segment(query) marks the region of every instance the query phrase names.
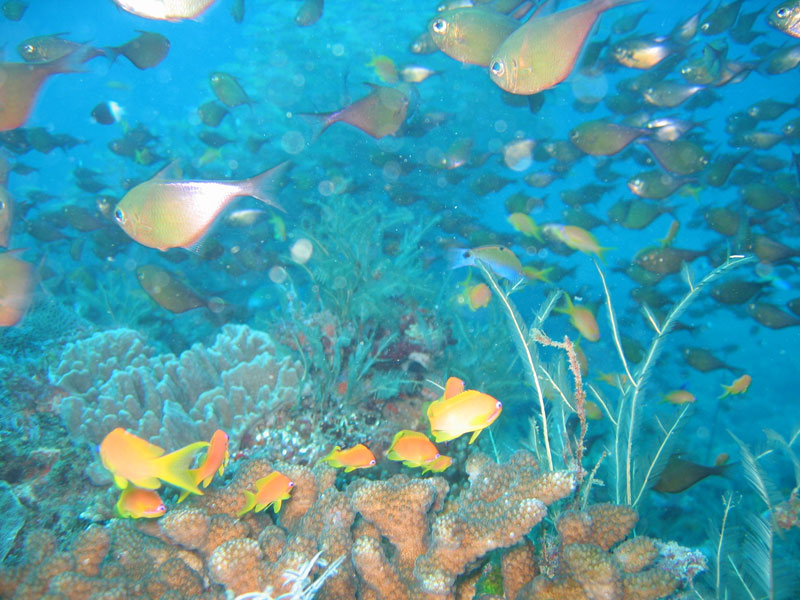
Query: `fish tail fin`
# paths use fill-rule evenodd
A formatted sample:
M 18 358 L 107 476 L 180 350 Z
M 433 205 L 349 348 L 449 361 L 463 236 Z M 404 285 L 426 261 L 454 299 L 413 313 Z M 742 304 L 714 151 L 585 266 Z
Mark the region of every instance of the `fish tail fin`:
M 446 253 L 446 259 L 450 269 L 454 269 L 466 266 L 470 266 L 474 263 L 470 256 L 464 256 L 469 252 L 463 248 L 449 248 Z
M 617 249 L 614 247 L 599 247 L 597 253 L 598 257 L 603 264 L 607 263 L 606 262 L 605 257 L 605 253 L 612 250 Z
M 331 466 L 335 467 L 333 463 L 335 453 L 341 450 L 340 446 L 335 446 L 327 455 L 320 459 L 316 464 L 318 465 L 322 463 L 327 463 Z
M 256 499 L 255 494 L 247 490 L 244 490 L 245 504 L 243 508 L 237 512 L 237 516 L 240 517 L 249 512 L 256 506 Z
M 286 161 L 276 166 L 269 169 L 242 182 L 243 192 L 267 204 L 285 212 L 283 208 L 273 197 L 278 187 L 278 183 L 288 168 L 290 162 Z
M 312 136 L 312 142 L 316 141 L 328 128 L 338 120 L 336 117 L 339 112 L 335 111 L 333 112 L 311 113 L 295 113 L 299 116 L 308 118 L 322 122 L 322 128 Z
M 97 50 L 109 60 L 109 65 L 113 64 L 119 56 L 121 52 L 119 47 L 104 47 Z
M 731 395 L 732 386 L 727 386 L 729 385 L 722 384 L 723 389 L 724 388 L 725 392 L 716 399 L 720 400 L 723 399 Z
M 153 461 L 158 468 L 158 478 L 165 482 L 191 493 L 202 495 L 203 493 L 197 486 L 195 475 L 189 468 L 198 451 L 208 446 L 208 442 L 196 442 L 173 452 L 158 458 Z
M 182 491 L 179 497 L 177 502 L 180 503 L 184 501 L 189 495 L 190 494 L 189 492 L 184 490 L 185 491 Z
M 598 12 L 602 12 L 616 7 L 634 3 L 641 0 L 592 0 L 592 8 Z

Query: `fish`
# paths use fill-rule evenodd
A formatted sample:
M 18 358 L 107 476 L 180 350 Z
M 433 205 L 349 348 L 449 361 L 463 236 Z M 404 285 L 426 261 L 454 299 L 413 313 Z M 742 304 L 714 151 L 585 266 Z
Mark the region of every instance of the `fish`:
M 771 329 L 781 329 L 800 325 L 800 319 L 784 311 L 779 307 L 773 304 L 765 302 L 754 302 L 747 305 L 747 314 L 762 325 Z
M 767 18 L 767 23 L 776 29 L 796 38 L 800 38 L 800 2 L 797 0 L 786 0 L 771 10 Z
M 688 263 L 708 254 L 707 250 L 697 251 L 677 248 L 669 246 L 665 247 L 647 247 L 639 251 L 634 258 L 634 263 L 653 273 L 664 275 L 678 273 L 681 269 L 684 262 Z
M 680 493 L 711 475 L 725 476 L 732 465 L 727 463 L 728 455 L 722 454 L 717 457 L 714 466 L 704 466 L 682 458 L 678 455 L 671 455 L 664 469 L 651 489 L 664 493 Z
M 662 401 L 665 402 L 676 405 L 680 405 L 690 403 L 694 403 L 696 400 L 695 396 L 687 390 L 683 389 L 677 389 L 679 390 L 674 390 L 662 396 Z
M 335 468 L 344 468 L 345 472 L 348 473 L 358 469 L 370 468 L 376 464 L 375 457 L 368 447 L 363 444 L 358 444 L 355 446 L 344 450 L 339 446 L 335 446 L 331 452 L 318 462 L 325 462 Z
M 595 23 L 602 12 L 615 7 L 634 2 L 639 0 L 591 0 L 580 5 L 542 17 L 534 16 L 508 36 L 496 50 L 489 65 L 489 74 L 493 82 L 505 91 L 516 94 L 530 95 L 552 87 L 568 77 Z
M 436 447 L 424 433 L 408 430 L 402 430 L 396 433 L 389 448 L 386 452 L 386 456 L 389 460 L 396 461 L 402 461 L 405 466 L 411 468 L 422 467 L 440 457 L 440 453 Z
M 119 46 L 105 48 L 106 54 L 113 64 L 119 55 L 125 56 L 134 66 L 141 70 L 153 68 L 162 62 L 166 57 L 170 48 L 170 40 L 159 33 L 140 30 L 137 37 Z
M 122 428 L 118 427 L 107 434 L 99 446 L 99 453 L 103 466 L 112 474 L 115 484 L 121 489 L 126 489 L 129 485 L 150 490 L 159 489 L 162 481 L 194 494 L 202 495 L 202 491 L 198 488 L 194 477 L 189 468 L 197 453 L 201 450 L 209 446 L 209 442 L 195 442 L 168 454 L 161 448 Z
M 301 27 L 307 27 L 313 25 L 322 17 L 324 9 L 324 0 L 305 0 L 296 13 L 294 20 L 297 25 Z
M 2 4 L 2 14 L 8 19 L 15 22 L 20 21 L 28 7 L 28 2 L 21 0 L 8 0 Z
M 528 237 L 533 237 L 541 242 L 542 239 L 541 230 L 532 217 L 527 214 L 520 212 L 514 212 L 507 217 L 507 220 L 512 227 L 517 231 Z
M 216 71 L 209 74 L 209 83 L 217 99 L 228 107 L 231 108 L 245 104 L 252 106 L 253 102 L 239 82 L 237 78 L 227 72 Z
M 737 279 L 729 279 L 712 287 L 710 295 L 713 299 L 722 304 L 731 305 L 743 304 L 748 302 L 762 291 L 767 282 L 756 282 Z
M 97 104 L 92 110 L 90 114 L 91 118 L 97 123 L 103 125 L 110 125 L 119 122 L 124 115 L 124 110 L 116 101 L 106 101 Z
M 384 83 L 393 84 L 397 83 L 399 80 L 399 75 L 395 64 L 393 60 L 387 56 L 383 55 L 376 55 L 373 51 L 371 60 L 364 66 L 371 67 L 380 80 Z
M 52 61 L 63 57 L 81 48 L 83 44 L 62 38 L 67 33 L 56 33 L 56 34 L 37 36 L 29 38 L 17 45 L 17 51 L 21 58 L 26 62 L 33 62 L 35 63 Z M 106 54 L 101 50 L 97 49 L 88 52 L 86 59 L 87 60 L 96 56 L 100 56 Z
M 595 120 L 582 123 L 570 131 L 569 140 L 584 152 L 593 156 L 611 156 L 619 153 L 635 140 L 643 135 L 647 135 L 647 131 L 642 129 L 620 125 L 603 120 Z
M 8 131 L 22 126 L 29 116 L 38 93 L 45 80 L 54 74 L 82 72 L 81 65 L 89 50 L 88 46 L 82 46 L 74 51 L 58 59 L 47 62 L 30 64 L 20 63 L 0 62 L 0 131 Z
M 324 127 L 314 137 L 318 137 L 330 126 L 338 122 L 343 122 L 358 128 L 374 138 L 379 139 L 396 133 L 406 120 L 414 91 L 406 84 L 395 87 L 389 87 L 366 83 L 372 90 L 369 94 L 350 104 L 336 111 L 325 113 L 300 113 L 301 115 L 322 118 Z
M 707 36 L 720 34 L 731 28 L 734 24 L 738 15 L 743 0 L 735 0 L 726 5 L 720 4 L 700 25 L 699 29 L 702 34 Z
M 429 21 L 428 27 L 432 40 L 443 53 L 460 62 L 488 67 L 496 50 L 520 25 L 518 21 L 500 12 L 482 7 L 474 8 L 470 7 L 444 11 Z
M 626 67 L 647 70 L 653 68 L 667 58 L 686 49 L 683 45 L 664 37 L 635 36 L 616 43 L 611 47 L 611 54 L 616 61 Z
M 686 363 L 693 368 L 703 373 L 721 369 L 726 369 L 732 372 L 741 371 L 741 369 L 728 364 L 714 356 L 711 352 L 703 348 L 686 346 L 681 349 L 681 353 Z
M 31 304 L 34 283 L 33 266 L 29 263 L 20 259 L 14 255 L 20 251 L 13 251 L 0 254 L 0 327 L 8 327 L 16 325 L 23 317 Z
M 233 0 L 233 3 L 231 5 L 230 12 L 234 22 L 238 24 L 243 22 L 245 14 L 245 0 Z
M 723 389 L 725 390 L 723 394 L 718 397 L 718 399 L 722 399 L 732 395 L 736 395 L 743 394 L 747 392 L 752 382 L 752 378 L 749 374 L 744 374 L 729 385 L 722 384 Z
M 443 72 L 431 69 L 423 65 L 409 64 L 403 66 L 399 71 L 400 80 L 409 83 L 420 83 L 435 75 L 441 75 Z
M 449 378 L 442 398 L 433 402 L 428 406 L 427 415 L 430 425 L 432 434 L 436 443 L 452 440 L 466 433 L 473 432 L 469 441 L 470 445 L 476 440 L 481 431 L 491 425 L 499 416 L 502 410 L 502 403 L 489 395 L 475 390 L 463 390 L 464 382 L 456 378 Z
M 256 489 L 255 493 L 245 490 L 245 504 L 243 508 L 236 513 L 240 517 L 252 510 L 258 512 L 267 509 L 271 506 L 276 514 L 280 511 L 282 501 L 290 498 L 291 491 L 295 485 L 293 481 L 285 475 L 276 471 L 274 471 L 267 476 L 256 481 L 255 485 Z
M 121 9 L 140 17 L 157 20 L 174 21 L 197 18 L 214 4 L 217 0 L 113 0 Z
M 479 309 L 487 306 L 491 299 L 492 294 L 490 288 L 483 282 L 472 285 L 465 285 L 463 291 L 457 296 L 456 301 L 460 304 L 465 304 L 471 311 L 475 311 Z
M 711 157 L 704 149 L 694 142 L 686 140 L 679 140 L 672 142 L 660 142 L 652 140 L 646 140 L 642 142 L 650 151 L 662 167 L 668 171 L 681 175 L 692 175 L 706 168 Z
M 282 163 L 248 179 L 235 181 L 184 181 L 167 179 L 167 173 L 173 166 L 168 166 L 149 180 L 136 186 L 126 193 L 114 209 L 113 216 L 118 225 L 133 239 L 143 245 L 164 251 L 176 247 L 191 248 L 201 241 L 218 215 L 236 198 L 242 196 L 251 196 L 270 206 L 283 210 L 272 196 L 277 180 L 286 169 L 287 163 Z
M 431 472 L 438 473 L 442 472 L 452 465 L 452 458 L 441 454 L 439 457 L 422 465 L 422 470 L 421 474 L 424 474 L 429 471 Z
M 633 193 L 642 198 L 657 200 L 662 200 L 667 198 L 684 186 L 697 180 L 693 178 L 685 178 L 677 177 L 659 170 L 642 171 L 629 179 L 627 183 L 628 187 Z
M 166 506 L 157 491 L 130 486 L 123 489 L 115 506 L 115 511 L 118 516 L 122 518 L 156 518 L 162 516 L 166 511 Z
M 572 249 L 577 250 L 586 254 L 595 254 L 602 262 L 604 259 L 604 253 L 614 248 L 601 246 L 595 236 L 591 233 L 580 227 L 569 225 L 555 224 L 551 224 L 542 225 L 542 232 L 547 235 L 563 243 Z
M 665 108 L 675 108 L 696 94 L 706 89 L 705 86 L 685 84 L 675 81 L 666 80 L 658 82 L 646 89 L 642 96 L 646 102 L 655 106 Z
M 515 254 L 508 248 L 504 246 L 487 245 L 471 249 L 455 248 L 448 250 L 447 256 L 450 268 L 454 269 L 466 266 L 478 266 L 479 262 L 483 263 L 496 275 L 507 279 L 513 284 L 518 283 L 524 279 L 521 263 Z
M 570 322 L 581 335 L 589 342 L 597 342 L 600 338 L 600 331 L 594 314 L 589 308 L 579 305 L 575 305 L 569 295 L 565 294 L 564 296 L 566 303 L 566 307 L 556 307 L 554 310 L 568 315 Z

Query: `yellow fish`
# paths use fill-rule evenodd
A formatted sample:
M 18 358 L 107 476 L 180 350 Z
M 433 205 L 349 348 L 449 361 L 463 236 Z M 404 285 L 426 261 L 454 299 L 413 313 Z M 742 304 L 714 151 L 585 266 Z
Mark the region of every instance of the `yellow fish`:
M 542 17 L 534 16 L 508 36 L 496 49 L 489 64 L 489 73 L 492 80 L 505 91 L 515 94 L 531 95 L 552 87 L 565 79 L 571 72 L 587 38 L 600 14 L 613 7 L 634 2 L 639 0 L 592 0 L 577 6 Z
M 356 469 L 369 468 L 376 464 L 376 459 L 370 450 L 363 444 L 357 444 L 356 446 L 343 450 L 340 446 L 335 446 L 333 450 L 318 462 L 326 462 L 334 468 L 344 468 L 345 472 L 348 473 Z
M 177 181 L 167 179 L 166 173 L 173 165 L 168 166 L 151 179 L 129 190 L 116 207 L 113 214 L 115 220 L 130 237 L 143 245 L 164 251 L 175 247 L 191 248 L 200 242 L 220 213 L 236 198 L 242 196 L 251 196 L 267 204 L 283 210 L 272 197 L 276 181 L 284 171 L 287 163 L 283 163 L 249 179 L 236 181 Z
M 429 471 L 436 473 L 442 472 L 448 468 L 452 465 L 452 458 L 444 455 L 440 455 L 439 457 L 423 465 L 422 474 L 423 474 Z
M 456 438 L 466 433 L 473 432 L 469 442 L 473 443 L 483 429 L 489 426 L 495 421 L 502 411 L 502 403 L 489 395 L 475 390 L 463 390 L 463 381 L 451 377 L 446 384 L 444 397 L 431 403 L 427 410 L 427 414 L 435 442 L 445 442 Z
M 695 403 L 695 396 L 687 390 L 680 389 L 678 390 L 674 390 L 663 396 L 663 401 L 676 405 L 691 403 Z
M 738 378 L 730 385 L 722 385 L 726 392 L 717 399 L 722 399 L 730 395 L 736 395 L 745 393 L 749 389 L 752 379 L 750 375 L 746 374 Z
M 161 480 L 191 493 L 203 495 L 189 467 L 198 451 L 209 446 L 209 442 L 197 442 L 168 454 L 161 448 L 121 428 L 116 428 L 107 435 L 100 444 L 99 453 L 103 466 L 113 475 L 116 486 L 124 490 L 131 484 L 136 487 L 152 490 L 161 487 Z
M 376 55 L 373 51 L 372 58 L 365 66 L 372 67 L 375 73 L 383 83 L 394 84 L 399 81 L 399 75 L 395 64 L 393 60 L 387 56 L 383 55 Z
M 567 304 L 565 308 L 557 307 L 553 310 L 567 314 L 570 318 L 570 322 L 581 335 L 590 342 L 595 342 L 599 340 L 600 336 L 599 328 L 595 317 L 591 310 L 581 305 L 575 306 L 569 296 L 565 296 Z

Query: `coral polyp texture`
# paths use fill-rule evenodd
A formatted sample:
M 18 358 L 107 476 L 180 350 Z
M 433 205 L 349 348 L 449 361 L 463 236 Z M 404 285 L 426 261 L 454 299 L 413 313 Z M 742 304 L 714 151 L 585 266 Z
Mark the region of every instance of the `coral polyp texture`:
M 96 446 L 113 428 L 123 427 L 157 445 L 168 447 L 185 445 L 199 439 L 208 439 L 216 429 L 223 429 L 236 438 L 254 421 L 277 407 L 298 403 L 302 373 L 301 364 L 280 353 L 269 335 L 242 325 L 225 325 L 210 348 L 197 343 L 179 355 L 158 353 L 134 330 L 118 329 L 97 333 L 67 345 L 58 364 L 51 371 L 51 380 L 70 394 L 62 400 L 60 413 L 73 438 Z
M 321 577 L 317 598 L 327 600 L 441 600 L 478 598 L 483 572 L 496 560 L 498 599 L 642 600 L 664 598 L 690 584 L 692 578 L 679 576 L 677 568 L 686 574 L 687 562 L 680 563 L 674 548 L 667 559 L 661 542 L 643 537 L 625 541 L 637 519 L 632 508 L 600 504 L 583 512 L 565 511 L 556 523 L 561 542 L 556 553 L 541 552 L 531 540 L 542 536 L 529 536 L 550 512 L 574 496 L 578 478 L 572 471 L 540 471 L 531 453 L 519 450 L 501 465 L 477 451 L 471 455 L 466 466 L 470 481 L 454 491 L 442 476 L 424 478 L 395 475 L 383 481 L 354 477 L 342 490 L 335 487 L 337 472 L 325 464 L 312 468 L 252 458 L 242 462 L 226 487 L 208 488 L 204 496 L 193 496 L 158 520 L 111 520 L 104 526 L 92 525 L 65 548 L 59 548 L 52 532 L 29 530 L 19 564 L 0 569 L 0 595 L 4 598 L 62 600 L 126 598 L 215 600 L 248 594 L 258 598 L 278 598 L 294 589 L 297 599 Z M 243 491 L 274 468 L 289 475 L 296 485 L 277 518 L 263 512 L 234 517 L 245 501 Z

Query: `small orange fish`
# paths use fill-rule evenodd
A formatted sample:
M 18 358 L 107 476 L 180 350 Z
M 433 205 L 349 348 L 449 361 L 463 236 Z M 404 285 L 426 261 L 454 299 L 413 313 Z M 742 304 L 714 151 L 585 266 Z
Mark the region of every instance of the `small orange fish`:
M 21 320 L 30 305 L 33 288 L 33 270 L 31 264 L 14 257 L 16 251 L 0 254 L 0 327 L 7 327 L 15 325 Z
M 326 456 L 318 462 L 326 462 L 334 468 L 344 468 L 346 473 L 348 473 L 356 469 L 369 468 L 376 464 L 376 459 L 370 450 L 363 444 L 359 444 L 351 448 L 343 450 L 337 446 Z
M 209 442 L 197 442 L 168 454 L 161 448 L 119 427 L 110 432 L 102 441 L 98 450 L 103 466 L 112 473 L 116 485 L 123 490 L 130 485 L 150 490 L 158 489 L 163 481 L 188 492 L 202 495 L 202 491 L 198 488 L 194 477 L 189 468 L 197 452 L 209 446 Z
M 574 305 L 570 297 L 565 295 L 567 306 L 563 308 L 559 308 L 553 309 L 559 312 L 563 312 L 569 316 L 570 322 L 581 335 L 587 340 L 594 343 L 600 339 L 599 327 L 596 320 L 595 316 L 590 309 L 580 305 Z
M 305 115 L 321 118 L 324 122 L 322 130 L 317 134 L 317 138 L 329 127 L 337 122 L 347 123 L 363 131 L 374 138 L 379 139 L 397 132 L 406 119 L 411 101 L 411 97 L 414 90 L 407 83 L 396 87 L 388 87 L 367 83 L 372 90 L 368 95 L 337 111 L 326 113 L 300 113 Z
M 472 286 L 466 286 L 464 290 L 457 296 L 457 302 L 463 305 L 467 305 L 471 311 L 475 311 L 488 305 L 492 295 L 490 288 L 484 283 L 480 283 Z
M 726 392 L 717 399 L 722 399 L 730 395 L 735 395 L 742 394 L 747 392 L 752 381 L 751 375 L 745 374 L 738 378 L 730 385 L 722 385 Z
M 466 433 L 473 432 L 469 442 L 473 443 L 483 429 L 489 426 L 495 421 L 502 411 L 502 403 L 489 395 L 475 390 L 463 390 L 463 381 L 453 378 L 449 378 L 445 388 L 445 395 L 440 399 L 431 403 L 427 410 L 427 414 L 435 442 L 445 442 L 456 438 Z
M 166 511 L 166 507 L 158 493 L 153 490 L 137 488 L 133 486 L 129 486 L 121 492 L 118 502 L 115 505 L 116 513 L 123 518 L 156 518 L 162 516 Z
M 267 476 L 256 481 L 256 494 L 246 490 L 244 492 L 246 500 L 244 508 L 237 513 L 237 516 L 241 516 L 252 510 L 259 512 L 272 506 L 274 513 L 280 512 L 282 501 L 290 498 L 290 493 L 295 484 L 286 476 L 276 471 L 274 471 Z
M 398 461 L 402 461 L 405 466 L 412 468 L 421 467 L 437 459 L 441 456 L 436 447 L 425 434 L 410 430 L 400 430 L 394 437 L 390 448 L 386 451 L 386 456 L 389 460 Z
M 676 405 L 680 405 L 690 403 L 694 403 L 696 399 L 694 395 L 687 390 L 679 389 L 670 392 L 664 395 L 662 401 Z
M 584 404 L 584 413 L 586 418 L 590 420 L 598 421 L 603 419 L 603 415 L 602 411 L 598 405 L 594 401 L 586 400 Z
M 395 64 L 393 60 L 387 56 L 383 55 L 376 55 L 373 51 L 372 58 L 365 66 L 372 67 L 375 73 L 382 82 L 390 84 L 396 84 L 399 80 L 399 75 Z
M 533 237 L 538 240 L 542 240 L 540 228 L 530 216 L 521 212 L 514 212 L 507 217 L 507 220 L 515 230 L 526 236 Z
M 89 46 L 82 46 L 74 51 L 58 59 L 48 62 L 31 64 L 27 63 L 14 63 L 0 62 L 0 131 L 6 131 L 18 128 L 24 124 L 32 109 L 37 95 L 45 80 L 52 75 L 62 73 L 81 72 L 80 65 L 90 50 Z
M 217 0 L 113 0 L 120 8 L 134 15 L 145 18 L 159 20 L 176 21 L 184 19 L 195 19 L 210 7 Z
M 223 430 L 216 430 L 212 436 L 205 457 L 201 462 L 197 468 L 190 470 L 197 484 L 203 483 L 203 487 L 207 487 L 217 472 L 221 477 L 229 461 L 230 454 L 228 449 L 229 437 Z M 184 491 L 180 496 L 178 502 L 182 502 L 190 493 Z
M 452 462 L 452 458 L 444 455 L 440 455 L 439 457 L 431 461 L 421 465 L 423 467 L 422 474 L 423 474 L 429 471 L 436 473 L 442 472 L 451 466 Z
M 143 245 L 165 251 L 174 247 L 192 248 L 204 237 L 219 214 L 236 198 L 242 196 L 251 196 L 269 205 L 282 209 L 272 197 L 276 181 L 285 169 L 285 162 L 260 174 L 245 180 L 233 181 L 177 181 L 167 179 L 166 174 L 174 165 L 168 166 L 151 179 L 136 186 L 125 194 L 116 207 L 113 214 L 115 220 L 130 237 Z

